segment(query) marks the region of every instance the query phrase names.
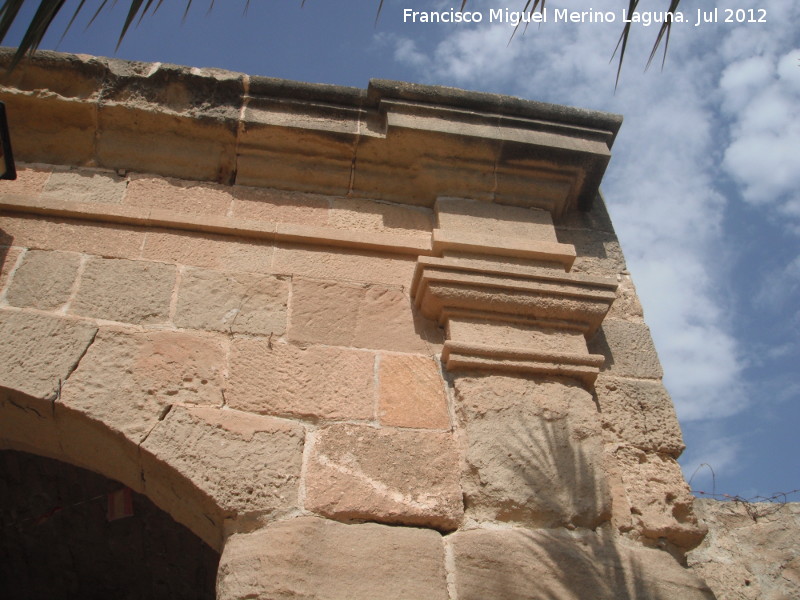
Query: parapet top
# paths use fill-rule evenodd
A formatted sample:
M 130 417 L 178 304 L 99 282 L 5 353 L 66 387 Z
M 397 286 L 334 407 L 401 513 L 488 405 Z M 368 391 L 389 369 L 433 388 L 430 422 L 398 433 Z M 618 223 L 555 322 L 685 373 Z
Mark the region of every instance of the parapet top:
M 557 219 L 573 207 L 588 208 L 596 193 L 622 119 L 616 115 L 486 93 L 384 80 L 371 80 L 367 89 L 289 81 L 221 70 L 192 68 L 160 63 L 145 63 L 41 51 L 2 79 L 2 97 L 7 102 L 19 160 L 140 170 L 184 178 L 369 197 L 430 206 L 438 196 L 459 196 L 546 209 Z M 26 118 L 43 110 L 52 113 L 52 140 L 63 136 L 64 124 L 77 125 L 78 136 L 86 135 L 86 143 L 66 147 L 43 140 L 43 122 L 26 124 Z M 74 123 L 82 108 L 100 116 L 90 123 Z M 0 49 L 0 68 L 11 61 L 13 49 Z M 29 139 L 32 130 L 38 131 L 38 143 Z M 124 137 L 125 148 L 114 142 Z

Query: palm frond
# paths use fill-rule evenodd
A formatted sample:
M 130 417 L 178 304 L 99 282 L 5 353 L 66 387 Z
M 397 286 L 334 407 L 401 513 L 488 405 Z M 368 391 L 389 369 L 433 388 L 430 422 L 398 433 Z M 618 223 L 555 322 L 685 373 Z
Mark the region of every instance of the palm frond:
M 25 55 L 37 49 L 56 17 L 63 7 L 65 0 L 39 0 L 39 5 L 24 34 L 8 69 L 13 70 Z M 4 0 L 0 10 L 0 42 L 4 41 L 11 28 L 16 21 L 25 0 Z M 156 0 L 130 0 L 130 5 L 117 44 L 117 50 L 137 15 L 139 23 L 150 10 Z M 664 45 L 662 68 L 667 54 L 672 24 L 672 20 L 665 20 L 658 33 L 647 63 L 648 68 L 655 57 L 662 41 Z M 612 56 L 612 61 L 619 51 L 619 55 L 615 84 L 615 90 L 619 82 L 624 58 L 631 30 L 630 20 L 624 26 Z M 545 0 L 526 0 L 523 12 L 533 13 L 537 11 L 544 12 Z M 66 34 L 85 5 L 85 0 L 81 0 L 74 12 L 64 32 Z M 103 0 L 91 18 L 87 27 L 93 23 L 101 12 L 108 6 L 108 0 Z M 638 6 L 639 0 L 629 0 L 628 15 L 633 15 Z M 669 12 L 674 14 L 680 4 L 680 0 L 670 0 Z M 376 24 L 381 14 L 385 0 L 379 0 L 376 15 Z M 186 6 L 183 17 L 185 20 L 194 0 L 185 0 Z M 158 0 L 151 14 L 155 14 L 164 0 Z M 469 0 L 461 0 L 459 10 L 463 11 Z M 512 40 L 519 27 L 519 23 L 511 36 Z M 211 0 L 209 12 L 214 5 L 214 0 Z M 300 0 L 301 7 L 305 5 L 306 0 Z M 245 11 L 251 3 L 247 0 Z

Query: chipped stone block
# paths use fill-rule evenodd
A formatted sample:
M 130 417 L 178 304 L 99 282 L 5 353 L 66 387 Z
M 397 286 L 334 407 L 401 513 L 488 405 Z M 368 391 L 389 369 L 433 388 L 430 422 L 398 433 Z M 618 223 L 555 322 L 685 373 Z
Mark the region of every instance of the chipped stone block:
M 297 508 L 300 476 L 305 432 L 301 424 L 219 408 L 177 406 L 153 430 L 141 446 L 144 453 L 142 460 L 146 494 L 156 503 L 167 507 L 174 518 L 201 533 L 211 546 L 220 549 L 223 519 L 234 517 L 245 521 L 278 516 Z
M 577 526 L 594 527 L 610 518 L 611 510 L 609 491 L 602 471 L 602 439 L 595 406 L 589 393 L 580 387 L 551 381 L 501 376 L 460 376 L 455 378 L 458 411 L 463 421 L 466 441 L 465 502 L 468 515 L 477 520 L 494 520 L 529 523 L 539 526 Z
M 448 596 L 442 541 L 440 534 L 430 530 L 372 524 L 347 525 L 314 517 L 302 517 L 272 524 L 254 533 L 233 535 L 227 542 L 220 562 L 217 585 L 218 599 L 223 600 L 246 598 L 314 598 L 318 600 L 446 600 Z
M 660 379 L 663 373 L 649 329 L 644 323 L 624 321 L 615 319 L 606 319 L 598 332 L 588 343 L 589 352 L 602 355 L 606 358 L 601 372 L 616 376 L 649 379 Z
M 599 405 L 604 429 L 609 433 L 612 440 L 628 444 L 645 451 L 665 453 L 677 458 L 685 448 L 680 428 L 670 396 L 661 382 L 618 378 L 607 376 L 600 376 L 596 382 L 595 389 Z
M 125 193 L 127 185 L 126 179 L 111 172 L 86 169 L 61 169 L 57 168 L 52 174 L 43 189 L 43 196 L 74 202 L 112 204 L 120 204 Z
M 176 270 L 174 266 L 154 262 L 90 258 L 87 262 L 81 277 L 77 294 L 70 308 L 70 312 L 81 315 L 135 324 L 148 323 L 162 323 L 168 321 L 170 304 L 175 282 Z
M 266 338 L 238 338 L 233 341 L 230 360 L 230 378 L 226 398 L 232 408 L 250 412 L 329 420 L 368 420 L 373 418 L 374 390 L 374 355 L 370 352 L 319 346 L 303 348 L 283 343 L 271 342 Z
M 425 526 L 447 531 L 455 529 L 460 524 L 463 513 L 461 488 L 458 481 L 460 469 L 459 457 L 453 437 L 449 433 L 376 428 L 365 426 L 343 424 L 324 427 L 318 431 L 306 477 L 306 509 L 337 520 L 365 520 L 396 524 Z
M 451 425 L 440 369 L 434 359 L 430 357 L 414 355 L 391 355 L 385 354 L 380 356 L 379 371 L 379 420 L 382 425 L 417 428 L 447 429 Z
M 256 335 L 281 334 L 285 331 L 289 284 L 286 280 L 278 277 L 243 273 L 228 273 L 187 267 L 181 274 L 174 322 L 179 327 L 234 333 L 243 333 Z
M 297 279 L 293 282 L 292 314 L 289 335 L 290 339 L 303 342 L 388 350 L 424 354 L 429 354 L 426 338 L 435 335 L 430 323 L 425 323 L 422 318 L 415 319 L 409 298 L 400 289 L 377 286 L 368 286 L 328 281 Z
M 145 437 L 170 405 L 177 403 L 221 406 L 223 402 L 221 390 L 225 365 L 225 350 L 220 340 L 212 337 L 169 331 L 133 332 L 111 329 L 102 329 L 76 371 L 63 386 L 60 403 L 82 413 L 137 443 Z
M 10 388 L 37 398 L 54 397 L 60 388 L 61 382 L 66 381 L 95 337 L 97 329 L 92 323 L 70 319 L 16 311 L 0 311 L 0 338 L 3 342 L 0 346 L 0 386 Z
M 695 547 L 701 542 L 706 532 L 706 528 L 700 524 L 692 511 L 693 498 L 679 466 L 673 457 L 664 454 L 650 453 L 628 446 L 619 446 L 613 453 L 623 480 L 633 520 L 634 527 L 646 543 L 656 544 L 663 540 L 671 543 L 684 551 Z
M 485 600 L 489 598 L 508 600 L 585 600 L 618 600 L 622 598 L 660 600 L 713 600 L 714 596 L 704 582 L 682 567 L 666 552 L 628 546 L 602 531 L 595 532 L 582 530 L 572 532 L 562 529 L 528 530 L 522 529 L 483 530 L 458 531 L 449 538 L 453 549 L 457 597 L 461 600 Z
M 21 264 L 15 273 L 7 294 L 7 302 L 13 306 L 38 308 L 44 310 L 55 310 L 68 302 L 81 260 L 79 254 L 51 251 L 30 250 L 25 255 Z

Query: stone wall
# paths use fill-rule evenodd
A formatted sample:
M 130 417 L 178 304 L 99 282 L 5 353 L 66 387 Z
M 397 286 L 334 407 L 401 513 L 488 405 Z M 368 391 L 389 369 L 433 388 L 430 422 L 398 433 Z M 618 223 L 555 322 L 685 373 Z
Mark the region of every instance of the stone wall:
M 5 343 L 0 351 L 0 446 L 50 456 L 102 473 L 142 493 L 221 553 L 217 597 L 410 598 L 710 598 L 708 587 L 681 566 L 685 553 L 704 538 L 676 460 L 684 445 L 637 296 L 597 188 L 620 120 L 614 116 L 453 90 L 376 81 L 365 91 L 257 79 L 237 74 L 49 54 L 21 68 L 3 90 L 20 159 L 18 181 L 0 183 L 0 329 Z M 62 123 L 78 129 L 68 141 Z
M 708 534 L 701 545 L 688 554 L 688 563 L 691 570 L 706 580 L 719 600 L 776 600 L 800 597 L 800 507 L 798 503 L 775 503 L 765 502 L 753 503 L 730 501 L 722 502 L 704 499 L 696 501 L 695 510 L 701 520 L 708 528 Z

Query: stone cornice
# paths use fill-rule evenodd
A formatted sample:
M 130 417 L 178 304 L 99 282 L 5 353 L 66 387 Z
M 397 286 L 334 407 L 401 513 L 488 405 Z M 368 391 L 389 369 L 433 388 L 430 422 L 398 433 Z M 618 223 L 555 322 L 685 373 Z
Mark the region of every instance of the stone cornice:
M 128 169 L 184 178 L 357 196 L 430 206 L 438 196 L 464 196 L 486 201 L 548 210 L 555 220 L 577 207 L 587 208 L 596 194 L 621 118 L 613 115 L 488 94 L 378 80 L 371 81 L 368 90 L 336 86 L 299 83 L 210 69 L 199 69 L 41 52 L 4 78 L 0 94 L 8 106 L 16 153 L 21 161 Z M 9 63 L 11 50 L 0 52 L 0 64 Z

